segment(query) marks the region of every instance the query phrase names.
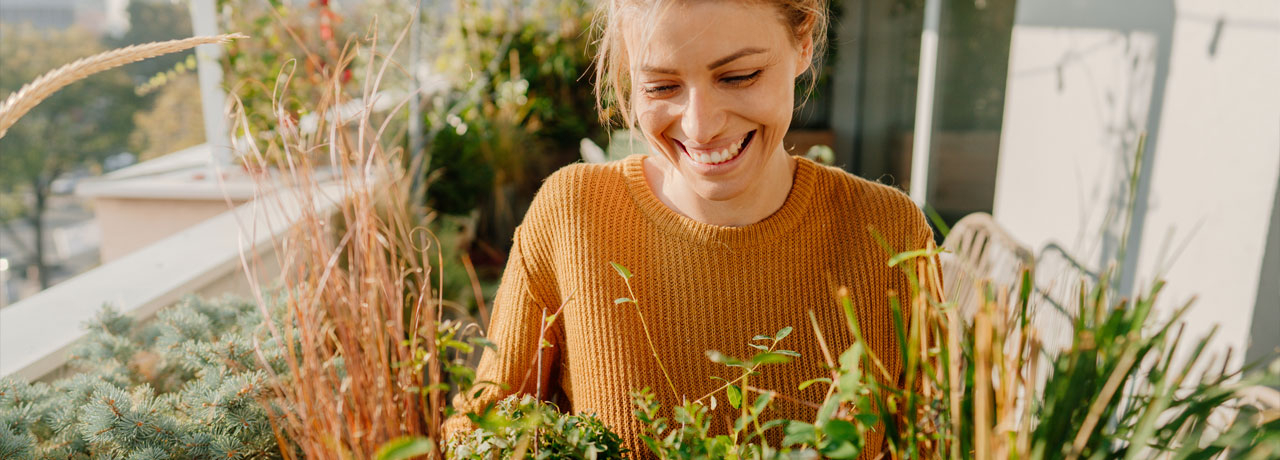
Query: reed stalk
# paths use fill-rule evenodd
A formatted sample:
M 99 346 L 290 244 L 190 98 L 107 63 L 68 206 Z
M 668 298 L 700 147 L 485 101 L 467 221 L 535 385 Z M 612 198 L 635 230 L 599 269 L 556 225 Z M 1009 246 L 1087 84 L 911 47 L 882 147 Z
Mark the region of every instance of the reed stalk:
M 62 88 L 100 72 L 153 57 L 186 50 L 201 45 L 226 43 L 234 39 L 249 38 L 242 34 L 234 33 L 212 36 L 196 37 L 135 45 L 109 51 L 80 59 L 48 72 L 42 75 L 8 96 L 0 106 L 0 138 L 4 137 L 8 129 L 24 115 L 40 103 Z

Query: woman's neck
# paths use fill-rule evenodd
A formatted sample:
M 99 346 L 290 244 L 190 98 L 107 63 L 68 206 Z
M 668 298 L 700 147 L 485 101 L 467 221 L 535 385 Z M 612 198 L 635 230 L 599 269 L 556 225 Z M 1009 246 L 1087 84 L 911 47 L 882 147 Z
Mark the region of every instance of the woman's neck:
M 782 207 L 791 191 L 796 164 L 792 157 L 780 148 L 772 156 L 759 181 L 739 195 L 727 200 L 709 200 L 700 196 L 682 178 L 667 161 L 649 155 L 644 162 L 645 177 L 652 191 L 664 205 L 676 212 L 696 221 L 708 224 L 730 227 L 741 227 L 764 220 Z

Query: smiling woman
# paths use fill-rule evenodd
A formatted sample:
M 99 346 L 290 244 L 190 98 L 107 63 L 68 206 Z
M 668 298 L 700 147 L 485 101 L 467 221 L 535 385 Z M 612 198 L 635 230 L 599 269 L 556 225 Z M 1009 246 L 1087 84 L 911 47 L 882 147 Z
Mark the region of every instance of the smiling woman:
M 663 203 L 690 218 L 718 225 L 741 226 L 763 219 L 781 207 L 790 188 L 795 164 L 782 148 L 782 140 L 792 118 L 796 81 L 811 69 L 816 37 L 824 37 L 825 17 L 819 1 L 804 2 L 657 2 L 653 3 L 623 2 L 612 15 L 621 34 L 605 37 L 605 54 L 610 46 L 625 51 L 626 65 L 606 58 L 598 68 L 607 73 L 629 72 L 628 76 L 607 79 L 627 124 L 636 123 L 655 153 L 665 158 L 645 161 L 645 173 Z M 627 48 L 626 43 L 644 44 Z
M 794 333 L 787 346 L 800 355 L 752 379 L 752 386 L 784 395 L 786 400 L 765 412 L 768 419 L 812 420 L 825 392 L 817 384 L 800 390 L 800 383 L 827 374 L 822 350 L 844 350 L 854 341 L 834 296 L 843 286 L 853 299 L 864 337 L 893 379 L 902 372 L 887 291 L 911 292 L 905 275 L 884 263 L 891 256 L 880 240 L 897 250 L 923 248 L 933 237 L 919 209 L 901 192 L 786 153 L 781 144 L 795 109 L 795 86 L 809 76 L 825 35 L 826 9 L 822 0 L 768 1 L 666 1 L 615 0 L 602 2 L 596 86 L 603 118 L 642 132 L 651 155 L 635 155 L 613 163 L 568 166 L 547 179 L 516 233 L 488 332 L 497 348 L 484 351 L 476 381 L 495 383 L 454 401 L 458 411 L 478 411 L 515 392 L 558 400 L 562 410 L 596 414 L 622 437 L 635 456 L 647 457 L 628 393 L 648 386 L 666 408 L 717 391 L 716 377 L 730 377 L 731 372 L 706 358 L 708 349 L 735 355 L 749 354 L 745 343 L 758 333 L 809 326 L 811 312 L 826 340 L 825 345 L 812 333 Z M 725 405 L 711 410 L 713 432 L 728 432 L 737 412 Z M 469 428 L 469 419 L 459 414 L 445 424 L 449 435 Z M 864 457 L 874 458 L 882 441 L 878 432 L 870 435 Z M 609 262 L 629 267 L 634 275 L 624 284 Z M 778 448 L 782 428 L 772 428 L 765 441 Z M 638 300 L 634 308 L 614 303 L 620 296 Z

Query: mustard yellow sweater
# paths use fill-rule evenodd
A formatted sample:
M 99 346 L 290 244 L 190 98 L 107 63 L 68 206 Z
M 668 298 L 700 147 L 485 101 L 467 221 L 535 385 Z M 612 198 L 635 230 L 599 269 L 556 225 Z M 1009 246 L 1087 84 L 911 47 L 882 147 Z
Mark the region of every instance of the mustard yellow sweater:
M 898 250 L 922 248 L 933 235 L 919 209 L 900 191 L 798 157 L 791 193 L 776 214 L 745 227 L 724 227 L 696 222 L 673 211 L 660 202 L 645 182 L 641 155 L 606 164 L 574 164 L 547 178 L 518 230 L 496 299 L 488 336 L 498 349 L 483 352 L 476 381 L 507 382 L 507 391 L 488 386 L 476 399 L 460 395 L 453 403 L 460 412 L 475 411 L 512 393 L 562 393 L 572 413 L 594 413 L 622 437 L 635 457 L 647 457 L 629 392 L 648 386 L 667 411 L 677 404 L 651 352 L 634 305 L 614 301 L 631 295 L 610 262 L 629 267 L 636 296 L 659 354 L 681 396 L 693 400 L 723 384 L 709 377 L 736 378 L 742 370 L 710 362 L 705 351 L 718 350 L 737 357 L 751 357 L 756 351 L 746 345 L 756 334 L 771 334 L 789 325 L 795 329 L 780 345 L 801 355 L 789 363 L 765 366 L 750 384 L 818 405 L 827 390 L 820 384 L 797 390 L 802 381 L 830 375 L 807 314 L 812 309 L 834 356 L 854 341 L 833 294 L 841 285 L 849 288 L 865 337 L 892 374 L 902 372 L 886 291 L 909 292 L 905 276 L 885 264 L 889 257 L 868 230 L 873 227 Z M 767 417 L 813 421 L 816 410 L 778 398 Z M 738 412 L 727 405 L 722 391 L 711 429 L 726 432 Z M 471 427 L 465 417 L 455 416 L 445 423 L 446 438 Z M 544 339 L 549 344 L 537 369 L 539 344 Z M 543 317 L 558 312 L 557 318 L 544 330 Z M 880 446 L 883 440 L 877 432 L 867 445 Z M 781 429 L 774 428 L 772 444 L 777 447 Z

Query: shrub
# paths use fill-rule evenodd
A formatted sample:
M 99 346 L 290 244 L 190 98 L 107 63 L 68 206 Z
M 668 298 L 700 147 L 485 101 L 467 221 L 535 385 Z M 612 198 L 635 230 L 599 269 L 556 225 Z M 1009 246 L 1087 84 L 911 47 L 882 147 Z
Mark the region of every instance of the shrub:
M 189 298 L 172 308 L 160 312 L 152 323 L 142 324 L 107 307 L 86 326 L 91 333 L 74 347 L 70 364 L 77 374 L 48 383 L 29 383 L 13 376 L 0 380 L 0 458 L 127 458 L 152 459 L 279 458 L 282 450 L 270 427 L 265 407 L 268 374 L 257 365 L 257 353 L 278 362 L 279 348 L 256 329 L 262 318 L 255 304 L 232 299 L 212 302 Z

